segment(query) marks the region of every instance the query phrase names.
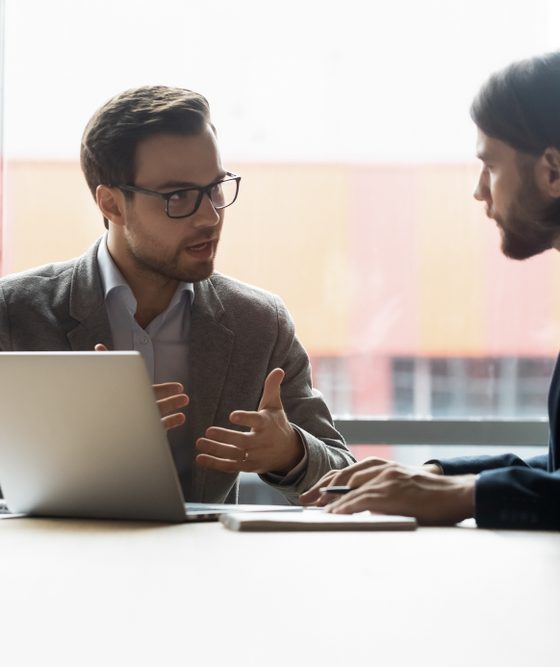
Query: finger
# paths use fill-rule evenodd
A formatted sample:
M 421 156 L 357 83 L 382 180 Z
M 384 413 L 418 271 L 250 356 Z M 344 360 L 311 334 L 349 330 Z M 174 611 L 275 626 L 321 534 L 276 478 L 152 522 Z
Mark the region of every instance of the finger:
M 202 453 L 196 456 L 196 463 L 205 468 L 230 473 L 235 473 L 243 471 L 248 472 L 253 472 L 253 466 L 241 461 L 236 461 L 229 459 L 223 459 Z
M 383 504 L 383 499 L 381 495 L 372 490 L 361 490 L 353 492 L 344 498 L 337 501 L 327 508 L 325 511 L 336 514 L 349 514 L 363 511 L 382 512 L 381 508 Z
M 181 413 L 175 413 L 170 415 L 169 415 L 162 418 L 161 421 L 165 429 L 168 430 L 175 428 L 184 424 L 186 420 L 185 414 Z
M 317 503 L 322 496 L 320 489 L 326 486 L 330 486 L 338 471 L 336 470 L 331 470 L 309 489 L 300 495 L 299 500 L 304 504 Z
M 316 506 L 320 507 L 324 507 L 331 504 L 339 499 L 340 495 L 329 493 L 321 493 L 318 499 L 315 504 Z
M 280 387 L 285 375 L 284 371 L 280 368 L 276 368 L 270 372 L 265 381 L 262 397 L 259 406 L 258 410 L 267 409 L 283 410 Z
M 299 499 L 303 504 L 307 504 L 316 502 L 322 494 L 319 489 L 326 486 L 332 485 L 332 481 L 339 472 L 338 470 L 332 470 L 328 472 L 317 482 L 304 493 L 300 494 Z
M 354 473 L 348 480 L 348 485 L 353 488 L 357 488 L 374 479 L 387 470 L 392 464 L 387 464 L 383 465 L 377 465 Z
M 235 411 L 230 414 L 229 420 L 234 424 L 245 426 L 254 430 L 258 430 L 264 426 L 265 420 L 263 416 L 257 412 L 252 411 Z
M 311 503 L 318 507 L 324 507 L 331 504 L 339 499 L 341 495 L 334 493 L 322 492 L 318 489 L 315 500 Z M 333 486 L 336 484 L 329 484 L 328 486 Z M 308 503 L 303 503 L 303 500 L 301 504 L 310 504 Z
M 104 352 L 108 351 L 108 348 L 103 344 L 99 343 L 94 346 L 94 350 L 100 352 Z
M 246 460 L 246 450 L 243 448 L 206 438 L 199 438 L 196 442 L 196 448 L 199 453 L 209 455 L 213 457 L 237 462 L 237 464 Z
M 152 388 L 155 394 L 157 400 L 163 399 L 169 397 L 176 395 L 184 394 L 184 388 L 182 384 L 177 382 L 167 382 L 169 383 L 153 384 Z
M 187 405 L 189 401 L 188 397 L 184 394 L 180 394 L 178 395 L 174 395 L 168 398 L 160 399 L 156 401 L 161 417 L 165 417 L 179 410 Z
M 211 427 L 206 430 L 205 435 L 206 438 L 220 442 L 226 443 L 238 447 L 245 449 L 251 445 L 251 439 L 250 434 L 220 427 Z
M 371 457 L 362 460 L 338 471 L 334 478 L 331 481 L 329 485 L 340 485 L 359 486 L 351 481 L 356 474 L 362 471 L 375 470 L 379 467 L 387 465 L 388 462 L 385 460 Z
M 313 500 L 307 500 L 307 495 L 311 498 L 317 498 L 321 495 L 319 491 L 321 487 L 337 485 L 348 485 L 350 480 L 355 473 L 363 469 L 366 469 L 371 466 L 377 466 L 383 463 L 388 463 L 380 459 L 365 459 L 340 470 L 331 470 L 312 487 L 299 498 L 304 502 L 313 502 Z M 350 484 L 352 487 L 355 484 Z

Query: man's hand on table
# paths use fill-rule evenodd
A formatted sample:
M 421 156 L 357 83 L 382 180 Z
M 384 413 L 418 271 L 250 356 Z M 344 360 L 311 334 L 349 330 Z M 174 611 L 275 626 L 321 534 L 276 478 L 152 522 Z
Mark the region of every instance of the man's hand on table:
M 414 516 L 421 524 L 450 525 L 474 515 L 474 501 L 475 475 L 444 476 L 438 464 L 429 464 L 419 467 L 403 466 L 391 461 L 371 457 L 339 471 L 331 471 L 305 493 L 300 496 L 300 500 L 303 504 L 328 505 L 327 511 L 334 513 L 353 513 L 367 510 L 381 513 Z M 353 490 L 343 495 L 320 493 L 320 487 L 340 485 L 350 486 Z
M 342 469 L 334 469 L 329 471 L 317 482 L 304 493 L 300 495 L 300 501 L 304 504 L 311 504 L 322 506 L 335 500 L 337 496 L 321 493 L 319 488 L 331 486 L 350 486 L 354 488 L 363 484 L 376 474 L 377 467 L 389 464 L 394 464 L 394 462 L 376 457 L 368 457 L 360 461 Z M 428 471 L 433 472 L 441 471 L 439 466 L 430 466 Z M 431 468 L 437 468 L 437 471 Z

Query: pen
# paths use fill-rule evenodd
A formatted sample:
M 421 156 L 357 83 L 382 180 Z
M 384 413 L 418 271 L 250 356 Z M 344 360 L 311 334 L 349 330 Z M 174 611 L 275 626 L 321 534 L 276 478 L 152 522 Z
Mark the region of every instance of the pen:
M 334 486 L 321 487 L 320 490 L 321 493 L 342 494 L 348 493 L 354 489 L 349 486 L 343 486 L 345 485 L 338 486 L 332 485 Z

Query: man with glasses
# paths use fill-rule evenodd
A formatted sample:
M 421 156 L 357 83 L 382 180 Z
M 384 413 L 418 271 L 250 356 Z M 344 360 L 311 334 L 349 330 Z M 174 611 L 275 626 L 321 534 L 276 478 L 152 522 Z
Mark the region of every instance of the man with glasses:
M 473 516 L 481 528 L 560 529 L 560 362 L 558 360 L 551 383 L 548 402 L 550 435 L 548 455 L 535 456 L 525 460 L 514 454 L 468 457 L 429 461 L 421 467 L 409 467 L 376 458 L 366 459 L 339 472 L 331 471 L 302 497 L 302 501 L 325 505 L 334 499 L 328 510 L 337 513 L 351 513 L 365 510 L 414 516 L 424 524 L 452 524 Z M 513 259 L 524 260 L 550 249 L 560 250 L 560 51 L 514 63 L 491 76 L 476 96 L 471 107 L 471 115 L 478 129 L 477 156 L 483 165 L 473 197 L 485 204 L 487 216 L 495 222 L 500 233 L 502 253 Z
M 236 202 L 241 178 L 223 168 L 206 98 L 185 89 L 156 86 L 131 89 L 111 99 L 94 114 L 83 133 L 80 162 L 88 185 L 103 216 L 107 233 L 83 257 L 0 280 L 0 350 L 139 350 L 142 354 L 153 382 L 186 501 L 236 501 L 238 472 L 255 472 L 293 501 L 330 469 L 341 468 L 354 462 L 321 397 L 311 386 L 309 359 L 294 333 L 293 322 L 279 297 L 215 273 L 214 262 L 224 220 L 224 209 Z

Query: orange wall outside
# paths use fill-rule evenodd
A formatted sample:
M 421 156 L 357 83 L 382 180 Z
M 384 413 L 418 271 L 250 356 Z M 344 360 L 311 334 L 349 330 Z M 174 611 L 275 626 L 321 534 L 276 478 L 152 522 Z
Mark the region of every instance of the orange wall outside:
M 499 234 L 470 194 L 478 171 L 475 165 L 243 164 L 227 165 L 243 177 L 239 201 L 227 211 L 217 270 L 281 294 L 295 318 L 299 336 L 312 355 L 351 355 L 359 362 L 360 357 L 414 356 L 554 355 L 560 338 L 560 263 L 552 252 L 523 263 L 509 261 L 499 254 Z M 7 165 L 4 272 L 16 271 L 81 254 L 104 230 L 102 222 L 75 162 L 12 162 Z M 380 365 L 377 371 L 383 376 L 387 369 Z

